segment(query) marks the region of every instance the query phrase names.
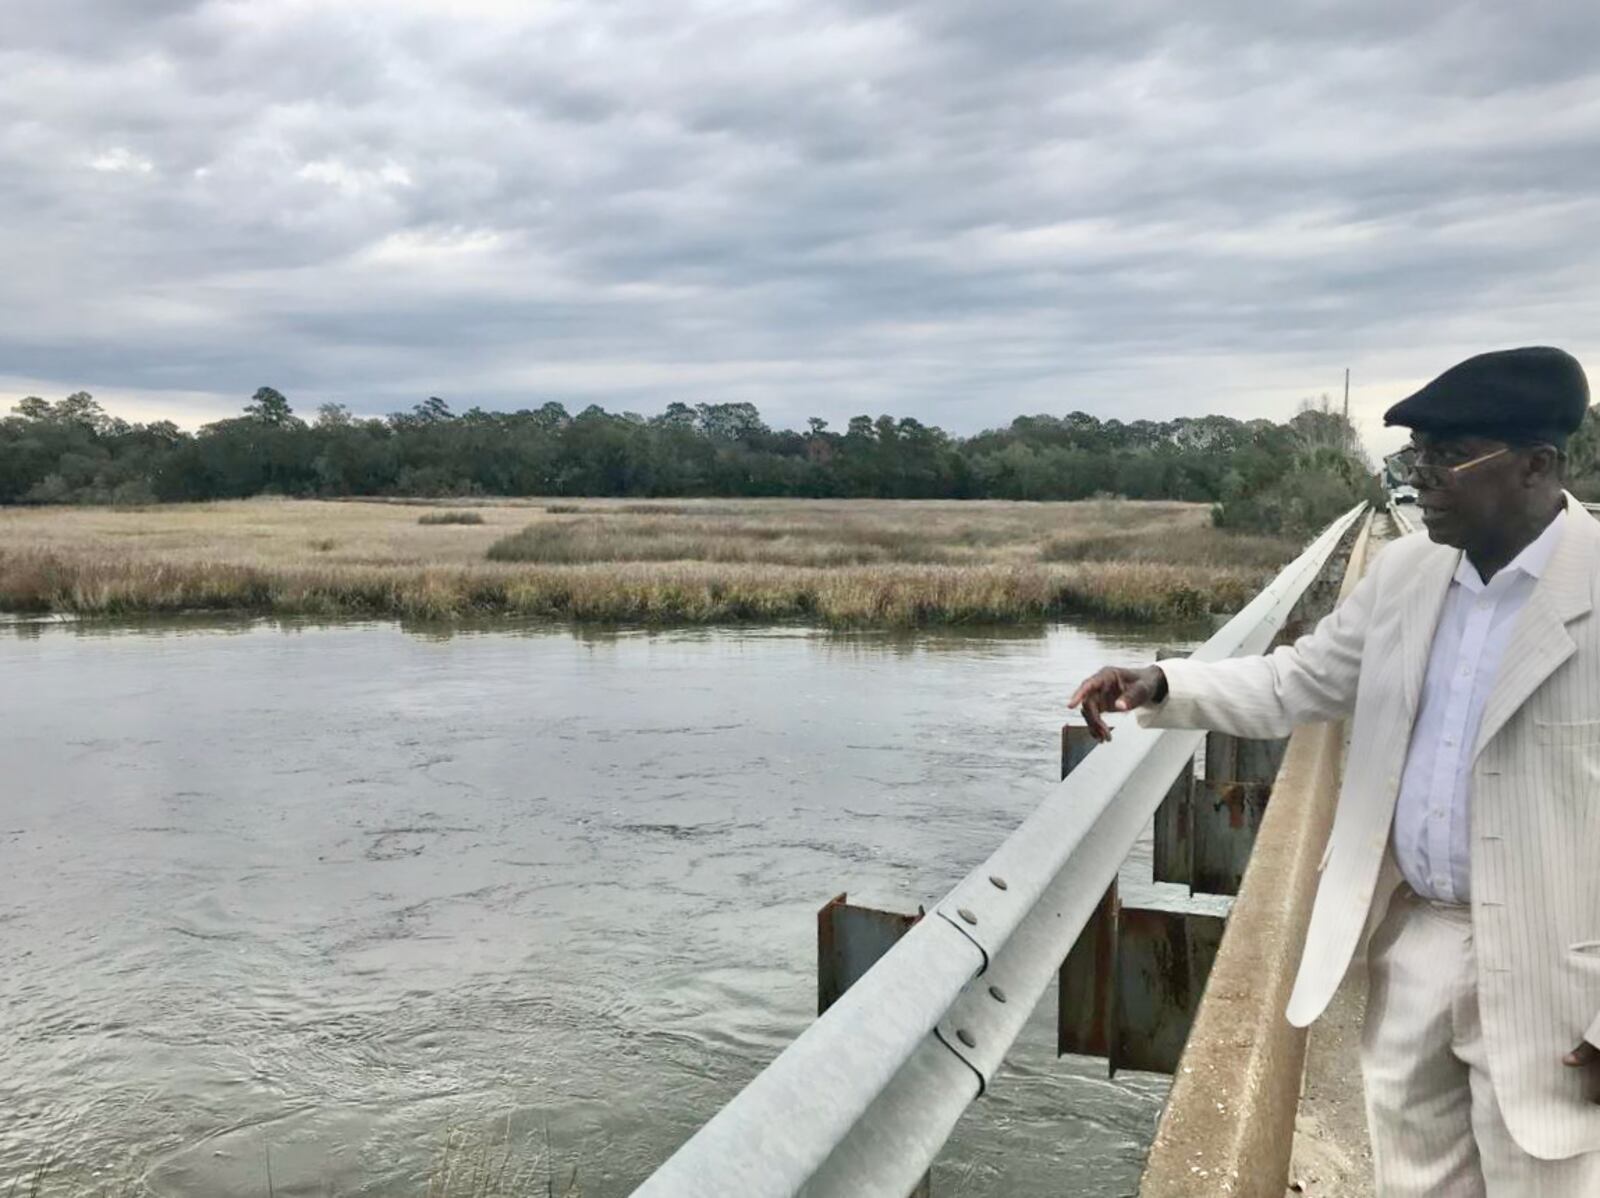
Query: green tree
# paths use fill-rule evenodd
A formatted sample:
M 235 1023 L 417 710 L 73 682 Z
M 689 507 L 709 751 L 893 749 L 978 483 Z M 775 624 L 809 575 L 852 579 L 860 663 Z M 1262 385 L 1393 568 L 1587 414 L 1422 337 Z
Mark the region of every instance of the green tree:
M 837 433 L 820 416 L 808 419 L 802 431 L 769 428 L 751 403 L 673 403 L 651 419 L 591 404 L 575 417 L 556 400 L 508 413 L 474 407 L 457 416 L 437 395 L 382 419 L 356 419 L 343 404 L 322 404 L 311 426 L 296 418 L 282 393 L 263 386 L 239 416 L 187 434 L 168 423 L 134 426 L 109 415 L 84 391 L 55 403 L 30 395 L 0 422 L 0 502 L 128 502 L 235 497 L 270 492 L 291 495 L 453 494 L 754 495 L 1071 499 L 1102 494 L 1212 502 L 1219 525 L 1304 532 L 1334 504 L 1347 506 L 1371 482 L 1353 430 L 1331 411 L 1311 404 L 1284 424 L 1214 416 L 1163 421 L 1102 421 L 1085 412 L 1029 415 L 962 439 L 910 417 L 856 415 Z M 1591 416 L 1570 447 L 1575 487 L 1600 482 L 1600 437 Z
M 287 428 L 300 423 L 294 416 L 287 400 L 280 392 L 271 387 L 264 386 L 257 389 L 250 402 L 243 408 L 248 418 L 275 428 Z
M 349 427 L 354 418 L 345 404 L 332 402 L 326 402 L 319 405 L 317 410 L 316 427 L 323 429 Z

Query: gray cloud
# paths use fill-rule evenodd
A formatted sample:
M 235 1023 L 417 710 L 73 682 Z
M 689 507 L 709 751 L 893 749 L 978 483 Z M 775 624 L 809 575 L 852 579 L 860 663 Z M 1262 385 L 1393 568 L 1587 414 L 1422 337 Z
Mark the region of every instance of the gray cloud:
M 505 0 L 228 3 L 194 0 L 11 0 L 0 14 L 0 161 L 10 185 L 0 195 L 0 393 L 91 388 L 109 404 L 193 421 L 232 411 L 257 384 L 271 381 L 304 406 L 335 398 L 376 413 L 438 392 L 462 405 L 519 406 L 552 398 L 653 410 L 674 399 L 752 399 L 777 423 L 889 410 L 968 432 L 1025 411 L 1085 409 L 1104 415 L 1282 414 L 1353 367 L 1366 424 L 1404 387 L 1483 347 L 1530 341 L 1559 342 L 1594 361 L 1600 199 L 1600 81 L 1589 59 L 1597 22 L 1591 5 L 1326 3 L 1102 4 L 837 1 L 750 6 L 610 0 L 529 6 Z

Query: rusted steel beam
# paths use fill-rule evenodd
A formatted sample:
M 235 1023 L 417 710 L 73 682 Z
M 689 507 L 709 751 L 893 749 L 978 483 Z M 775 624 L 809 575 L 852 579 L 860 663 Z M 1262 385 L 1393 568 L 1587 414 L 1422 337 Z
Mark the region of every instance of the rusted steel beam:
M 1215 782 L 1208 780 L 1195 787 L 1192 802 L 1192 854 L 1191 889 L 1198 894 L 1236 895 L 1252 854 L 1272 790 L 1271 784 L 1259 782 Z
M 1096 745 L 1086 725 L 1069 723 L 1063 725 L 1061 733 L 1061 759 L 1060 778 L 1065 779 Z
M 1124 907 L 1120 913 L 1117 942 L 1115 1016 L 1116 1025 L 1110 1052 L 1111 1074 L 1122 1068 L 1173 1074 L 1191 1029 L 1224 930 L 1224 917 L 1196 912 Z
M 1061 966 L 1058 981 L 1058 1056 L 1069 1054 L 1106 1057 L 1113 1076 L 1116 1064 L 1111 1060 L 1116 1018 L 1115 1011 L 1116 982 L 1118 974 L 1118 941 L 1119 901 L 1117 885 L 1113 882 Z
M 1114 1003 L 1119 895 L 1114 879 L 1061 965 L 1058 977 L 1058 1055 L 1076 1054 L 1109 1058 L 1114 1026 Z M 1062 727 L 1061 775 L 1063 779 L 1083 761 L 1096 744 L 1085 725 L 1069 724 Z
M 1157 882 L 1189 884 L 1194 888 L 1194 849 L 1193 844 L 1194 822 L 1195 782 L 1191 770 L 1186 770 L 1176 780 L 1156 812 L 1153 829 L 1152 879 Z
M 1192 893 L 1236 895 L 1257 835 L 1288 741 L 1245 739 L 1214 732 L 1206 734 L 1204 781 L 1194 785 L 1190 803 L 1191 822 L 1190 871 L 1189 881 Z
M 818 911 L 818 949 L 817 968 L 819 1017 L 910 929 L 923 917 L 924 911 L 911 915 L 848 904 L 846 893 L 840 893 Z M 910 1193 L 909 1198 L 932 1198 L 931 1173 L 925 1174 Z
M 1117 883 L 1112 882 L 1061 965 L 1056 988 L 1056 1056 L 1110 1057 L 1117 975 Z M 1090 753 L 1096 743 L 1084 725 L 1061 725 L 1061 777 L 1067 777 Z
M 822 1014 L 911 928 L 921 916 L 879 910 L 849 904 L 842 892 L 818 910 L 817 933 L 818 1015 Z
M 1244 782 L 1270 783 L 1280 768 L 1287 744 L 1287 740 L 1263 740 L 1243 739 L 1212 731 L 1206 738 L 1204 776 L 1207 781 L 1215 783 Z
M 1157 810 L 1153 826 L 1152 878 L 1156 882 L 1188 884 L 1192 881 L 1192 802 L 1193 772 L 1191 768 L 1181 773 Z M 1163 649 L 1158 651 L 1157 661 L 1188 656 L 1184 651 Z

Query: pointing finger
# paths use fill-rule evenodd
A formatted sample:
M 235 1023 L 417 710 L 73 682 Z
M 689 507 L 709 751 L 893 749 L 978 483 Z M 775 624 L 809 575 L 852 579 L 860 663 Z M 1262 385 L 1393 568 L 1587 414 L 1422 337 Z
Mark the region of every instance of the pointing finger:
M 1111 733 L 1101 717 L 1101 700 L 1098 694 L 1091 694 L 1085 701 L 1083 707 L 1083 715 L 1092 737 L 1097 741 L 1109 740 Z
M 1098 695 L 1106 689 L 1107 681 L 1107 671 L 1102 669 L 1089 676 L 1079 686 L 1069 701 L 1069 707 L 1075 708 L 1081 705 L 1086 699 Z

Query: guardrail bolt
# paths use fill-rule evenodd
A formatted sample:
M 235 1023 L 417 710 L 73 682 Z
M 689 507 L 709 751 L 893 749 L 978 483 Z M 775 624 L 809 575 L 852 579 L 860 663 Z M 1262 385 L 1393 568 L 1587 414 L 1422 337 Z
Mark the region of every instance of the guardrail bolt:
M 963 1044 L 969 1048 L 976 1048 L 976 1040 L 972 1033 L 966 1029 L 962 1028 L 957 1030 L 957 1037 Z
M 975 925 L 979 922 L 977 916 L 969 909 L 963 907 L 958 909 L 958 914 L 961 919 L 970 925 Z
M 997 888 L 1003 891 L 1008 889 L 1008 884 L 1004 879 L 998 876 L 991 875 L 989 879 L 991 883 Z
M 991 985 L 988 989 L 989 994 L 998 1002 L 1004 1003 L 1008 1001 L 1005 993 L 998 985 Z

